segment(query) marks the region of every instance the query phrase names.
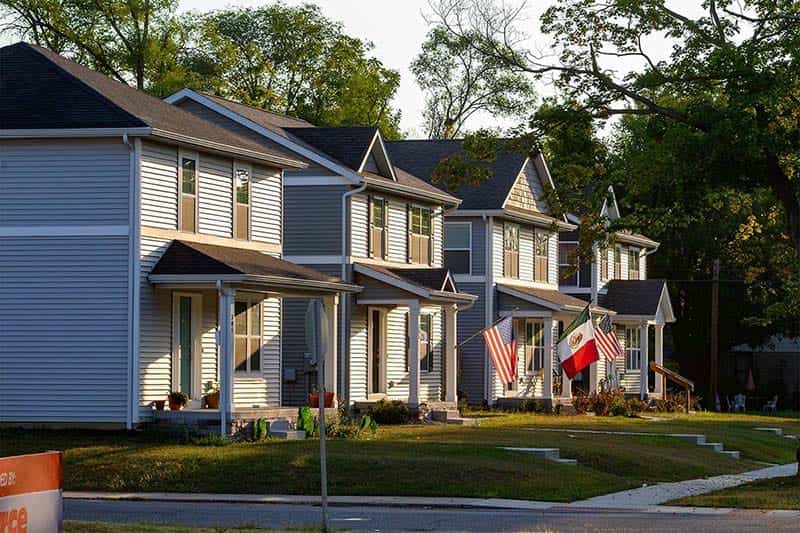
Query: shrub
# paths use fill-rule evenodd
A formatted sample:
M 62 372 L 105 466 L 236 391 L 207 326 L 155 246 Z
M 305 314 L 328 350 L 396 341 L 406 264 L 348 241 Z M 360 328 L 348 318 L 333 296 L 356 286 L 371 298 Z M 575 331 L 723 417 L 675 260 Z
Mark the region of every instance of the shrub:
M 647 406 L 635 398 L 626 398 L 624 394 L 624 390 L 620 388 L 615 388 L 610 390 L 605 390 L 589 393 L 584 391 L 580 391 L 573 400 L 573 405 L 578 413 L 592 412 L 598 416 L 634 416 L 643 410 Z
M 268 426 L 267 421 L 263 418 L 259 418 L 253 422 L 252 426 L 253 430 L 253 440 L 258 441 L 265 439 L 268 435 Z
M 316 424 L 315 419 L 310 407 L 306 406 L 299 407 L 297 420 L 295 426 L 297 430 L 305 431 L 307 436 L 313 436 L 316 431 Z
M 398 424 L 408 423 L 411 417 L 408 407 L 403 402 L 396 400 L 390 402 L 385 400 L 381 400 L 371 407 L 368 414 L 376 423 L 389 425 Z

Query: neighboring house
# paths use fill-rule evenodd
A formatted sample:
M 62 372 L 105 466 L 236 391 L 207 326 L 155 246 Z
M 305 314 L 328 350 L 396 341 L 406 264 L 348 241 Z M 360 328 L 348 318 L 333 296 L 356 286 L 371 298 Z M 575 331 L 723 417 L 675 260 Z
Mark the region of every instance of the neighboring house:
M 647 257 L 658 249 L 659 243 L 639 234 L 621 231 L 614 234 L 611 242 L 607 247 L 594 246 L 592 260 L 588 261 L 575 257 L 579 236 L 577 230 L 560 233 L 559 250 L 560 290 L 564 293 L 592 301 L 616 313 L 613 319 L 617 334 L 626 356 L 617 358 L 613 369 L 603 358 L 581 376 L 587 390 L 596 390 L 600 380 L 611 378 L 629 393 L 642 396 L 650 392 L 650 379 L 649 360 L 663 366 L 665 325 L 676 321 L 665 279 L 647 279 Z M 613 221 L 621 217 L 613 188 L 609 187 L 607 198 L 601 209 L 601 216 Z M 652 393 L 659 397 L 664 391 L 664 381 L 657 373 Z M 567 218 L 576 224 L 580 224 L 580 217 L 570 214 Z
M 207 411 L 225 431 L 243 412 L 281 406 L 281 296 L 313 296 L 324 300 L 331 333 L 328 343 L 335 347 L 337 294 L 360 290 L 338 278 L 282 260 L 283 169 L 299 169 L 305 165 L 290 152 L 267 140 L 227 130 L 36 46 L 20 43 L 0 49 L 0 352 L 0 423 L 71 423 L 131 427 L 154 416 L 151 404 L 175 390 L 187 393 L 191 407 L 199 407 L 208 386 L 219 380 L 221 392 L 220 411 Z M 326 382 L 335 389 L 336 350 L 331 351 Z
M 548 402 L 561 401 L 554 392 L 561 388 L 564 398 L 570 398 L 571 386 L 565 376 L 563 387 L 560 369 L 553 347 L 562 327 L 569 324 L 587 304 L 581 299 L 559 292 L 558 232 L 574 230 L 576 226 L 552 215 L 545 197 L 545 188 L 554 186 L 542 155 L 531 157 L 501 149 L 490 166 L 492 176 L 478 185 L 463 185 L 455 194 L 463 200 L 458 207 L 447 211 L 445 225 L 445 263 L 459 287 L 481 297 L 475 306 L 461 315 L 459 320 L 460 389 L 469 403 L 494 402 L 500 399 L 533 398 Z M 518 349 L 519 380 L 509 389 L 498 380 L 480 334 L 464 342 L 502 317 L 513 316 Z M 416 140 L 386 143 L 390 155 L 398 166 L 429 181 L 439 161 L 461 151 L 461 140 Z
M 784 410 L 789 408 L 800 409 L 800 338 L 775 335 L 759 345 L 740 344 L 731 348 L 730 352 L 722 356 L 719 367 L 720 379 L 720 398 L 732 398 L 738 394 L 745 394 L 748 398 L 747 409 L 760 409 L 777 394 L 778 398 L 777 409 Z M 748 385 L 749 375 L 752 375 L 754 390 Z
M 377 127 L 316 127 L 304 121 L 189 90 L 183 90 L 167 98 L 169 102 L 233 132 L 264 142 L 274 143 L 306 165 L 303 169 L 286 169 L 284 184 L 285 215 L 284 254 L 291 260 L 363 286 L 361 293 L 343 299 L 339 334 L 340 350 L 338 395 L 343 401 L 358 405 L 386 398 L 404 401 L 413 406 L 456 402 L 456 312 L 472 305 L 476 297 L 460 292 L 443 264 L 443 211 L 458 205 L 459 200 L 394 165 Z M 305 300 L 284 300 L 283 355 L 283 401 L 287 404 L 304 404 L 313 386 L 313 375 L 306 361 L 302 322 Z

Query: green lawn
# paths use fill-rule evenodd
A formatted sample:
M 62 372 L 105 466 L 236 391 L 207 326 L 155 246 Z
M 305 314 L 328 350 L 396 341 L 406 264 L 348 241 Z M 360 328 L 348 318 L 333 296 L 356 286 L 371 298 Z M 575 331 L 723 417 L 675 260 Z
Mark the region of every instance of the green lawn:
M 274 529 L 242 528 L 198 528 L 177 526 L 163 525 L 125 524 L 102 522 L 80 521 L 72 521 L 68 520 L 63 523 L 64 533 L 262 533 L 279 531 Z M 320 528 L 296 528 L 280 529 L 280 531 L 289 531 L 297 533 L 318 532 Z
M 500 415 L 483 413 L 480 428 L 433 425 L 381 427 L 373 440 L 335 440 L 329 443 L 329 482 L 330 494 L 489 497 L 558 501 L 570 501 L 656 482 L 673 481 L 743 471 L 761 466 L 754 461 L 791 462 L 794 456 L 794 441 L 753 431 L 753 427 L 771 424 L 800 434 L 800 423 L 793 418 L 734 415 L 673 415 L 659 421 L 572 416 L 524 415 Z M 0 456 L 55 449 L 65 450 L 65 489 L 73 490 L 315 494 L 318 489 L 318 443 L 314 441 L 269 441 L 214 447 L 166 443 L 145 432 L 134 434 L 63 431 L 32 431 L 0 430 Z M 660 433 L 677 432 L 706 433 L 710 439 L 722 441 L 728 449 L 740 449 L 744 459 L 737 461 L 676 439 L 659 437 L 631 437 L 534 431 L 543 428 L 592 428 Z M 579 466 L 573 467 L 543 461 L 524 454 L 500 450 L 497 446 L 559 447 L 562 457 L 579 459 Z
M 761 509 L 779 509 L 800 510 L 800 481 L 794 476 L 759 481 L 720 491 L 681 499 L 669 502 L 669 505 L 734 508 Z

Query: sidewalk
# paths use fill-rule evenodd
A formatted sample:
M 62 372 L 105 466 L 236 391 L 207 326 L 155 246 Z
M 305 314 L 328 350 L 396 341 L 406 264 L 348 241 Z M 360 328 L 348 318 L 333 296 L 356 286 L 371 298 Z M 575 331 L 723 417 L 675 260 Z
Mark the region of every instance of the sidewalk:
M 491 509 L 525 511 L 604 509 L 635 510 L 649 512 L 670 512 L 700 514 L 722 514 L 733 511 L 729 509 L 670 507 L 659 505 L 673 499 L 710 492 L 739 485 L 756 480 L 793 475 L 797 470 L 797 462 L 738 474 L 660 484 L 605 495 L 570 503 L 501 499 L 383 496 L 329 496 L 330 505 L 346 506 L 453 508 Z M 320 497 L 308 495 L 264 495 L 242 494 L 176 493 L 143 493 L 64 491 L 64 499 L 123 501 L 196 502 L 272 504 L 320 505 Z M 796 511 L 773 511 L 779 513 Z

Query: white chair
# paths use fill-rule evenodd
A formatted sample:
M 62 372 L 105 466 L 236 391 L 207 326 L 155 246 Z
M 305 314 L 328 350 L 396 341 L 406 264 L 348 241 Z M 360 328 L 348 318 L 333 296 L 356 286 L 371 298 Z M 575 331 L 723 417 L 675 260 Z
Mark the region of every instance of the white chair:
M 768 402 L 763 406 L 762 411 L 765 412 L 776 412 L 777 410 L 777 405 L 778 397 L 779 396 L 775 395 L 772 400 Z
M 734 398 L 734 412 L 746 412 L 746 396 L 743 394 L 737 394 Z

